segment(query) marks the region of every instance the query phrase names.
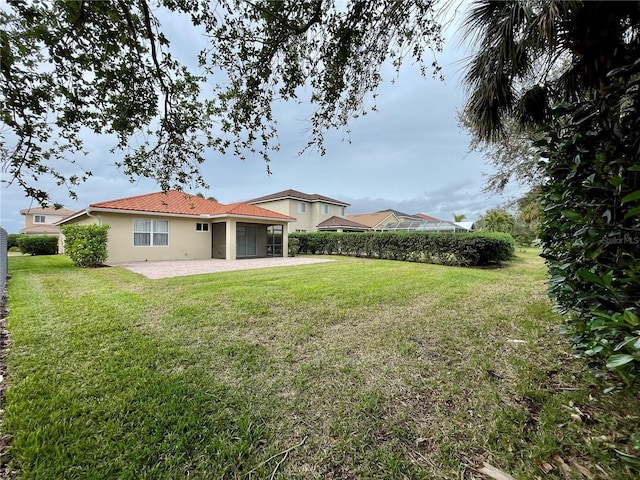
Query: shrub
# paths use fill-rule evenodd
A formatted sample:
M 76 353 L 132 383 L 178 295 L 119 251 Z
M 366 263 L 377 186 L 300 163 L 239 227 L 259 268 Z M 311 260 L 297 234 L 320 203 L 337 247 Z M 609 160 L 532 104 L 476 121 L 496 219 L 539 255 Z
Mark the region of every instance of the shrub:
M 38 255 L 53 255 L 58 253 L 58 237 L 49 235 L 20 235 L 17 241 L 18 247 L 23 254 Z
M 545 173 L 549 180 L 545 186 L 543 226 L 541 234 L 543 253 L 550 269 L 550 293 L 560 312 L 567 315 L 567 331 L 578 351 L 616 372 L 629 385 L 640 373 L 640 175 L 640 98 L 639 85 L 640 62 L 618 69 L 610 87 L 590 100 L 577 104 L 563 104 L 554 111 L 555 122 L 548 130 L 546 140 L 539 143 L 546 158 Z
M 298 251 L 299 243 L 299 239 L 295 238 L 289 238 L 288 243 L 288 255 L 294 257 L 297 251 Z
M 23 235 L 19 234 L 9 234 L 8 237 L 8 242 L 7 247 L 10 251 L 11 248 L 19 248 L 18 242 L 19 240 Z
M 107 242 L 109 225 L 89 225 L 85 226 L 75 225 L 62 226 L 62 232 L 65 237 L 65 253 L 69 256 L 76 266 L 83 267 L 97 267 L 103 264 L 108 255 L 107 250 Z
M 509 234 L 497 233 L 436 233 L 414 232 L 376 232 L 354 233 L 319 232 L 315 233 L 293 233 L 289 235 L 290 243 L 293 238 L 299 242 L 297 249 L 298 253 L 346 255 L 359 257 L 364 256 L 375 258 L 463 266 L 478 266 L 501 262 L 511 258 L 515 250 L 515 242 Z

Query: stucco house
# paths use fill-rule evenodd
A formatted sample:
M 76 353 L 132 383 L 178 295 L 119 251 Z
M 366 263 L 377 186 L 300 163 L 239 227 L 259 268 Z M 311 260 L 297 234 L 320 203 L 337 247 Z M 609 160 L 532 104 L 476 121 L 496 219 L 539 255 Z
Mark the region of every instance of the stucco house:
M 166 191 L 96 203 L 57 222 L 59 226 L 73 224 L 85 225 L 92 224 L 109 224 L 108 243 L 108 263 L 187 259 L 205 259 L 216 258 L 230 260 L 273 256 L 277 257 L 286 256 L 288 249 L 288 225 L 296 219 L 287 215 L 245 203 L 224 204 L 175 190 Z
M 348 215 L 347 219 L 366 226 L 371 230 L 378 230 L 384 228 L 387 224 L 401 221 L 393 210 L 378 211 L 378 212 L 352 215 Z
M 60 228 L 55 223 L 75 212 L 71 210 L 62 208 L 61 209 L 37 207 L 20 210 L 20 214 L 24 216 L 25 223 L 25 227 L 21 229 L 19 233 L 29 235 L 51 235 L 60 236 Z
M 346 218 L 335 216 L 333 216 L 317 225 L 317 231 L 340 232 L 364 232 L 369 230 L 368 226 L 359 223 Z
M 342 218 L 346 217 L 346 211 L 349 204 L 345 202 L 318 194 L 308 194 L 290 189 L 250 200 L 245 203 L 253 205 L 257 205 L 282 214 L 296 218 L 296 221 L 290 224 L 290 232 L 314 232 L 319 230 L 319 224 L 326 221 L 332 217 L 337 217 Z

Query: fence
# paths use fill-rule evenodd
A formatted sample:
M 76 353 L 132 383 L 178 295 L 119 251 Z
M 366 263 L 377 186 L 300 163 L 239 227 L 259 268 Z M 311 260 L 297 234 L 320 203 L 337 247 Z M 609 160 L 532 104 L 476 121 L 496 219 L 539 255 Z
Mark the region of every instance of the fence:
M 8 236 L 7 232 L 4 228 L 0 227 L 0 307 L 4 307 L 4 305 L 1 305 L 4 300 L 4 294 L 8 272 L 7 263 L 8 265 Z

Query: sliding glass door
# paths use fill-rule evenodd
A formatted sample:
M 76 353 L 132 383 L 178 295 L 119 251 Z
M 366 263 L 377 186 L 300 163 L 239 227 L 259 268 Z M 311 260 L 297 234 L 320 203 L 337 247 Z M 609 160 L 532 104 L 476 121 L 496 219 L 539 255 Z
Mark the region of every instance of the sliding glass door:
M 256 228 L 255 224 L 238 223 L 236 227 L 236 258 L 257 256 Z
M 267 256 L 274 257 L 283 257 L 283 225 L 271 225 L 267 227 L 267 241 L 266 245 L 267 249 Z

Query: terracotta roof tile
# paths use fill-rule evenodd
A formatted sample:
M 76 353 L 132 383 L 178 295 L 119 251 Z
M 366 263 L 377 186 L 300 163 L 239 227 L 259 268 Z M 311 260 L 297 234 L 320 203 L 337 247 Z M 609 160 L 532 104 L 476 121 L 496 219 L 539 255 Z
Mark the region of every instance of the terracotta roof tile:
M 90 209 L 101 209 L 156 213 L 165 213 L 169 215 L 191 215 L 196 216 L 209 215 L 214 216 L 232 215 L 247 216 L 285 220 L 295 220 L 294 218 L 256 206 L 243 203 L 236 203 L 227 205 L 186 193 L 173 190 L 165 192 L 159 192 L 96 203 L 90 205 Z

